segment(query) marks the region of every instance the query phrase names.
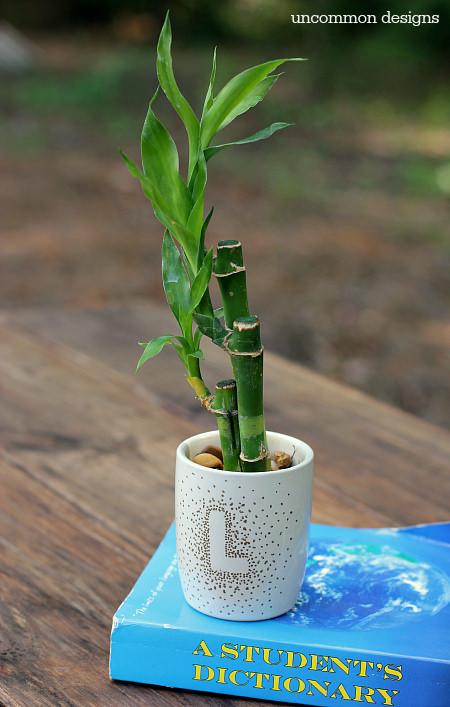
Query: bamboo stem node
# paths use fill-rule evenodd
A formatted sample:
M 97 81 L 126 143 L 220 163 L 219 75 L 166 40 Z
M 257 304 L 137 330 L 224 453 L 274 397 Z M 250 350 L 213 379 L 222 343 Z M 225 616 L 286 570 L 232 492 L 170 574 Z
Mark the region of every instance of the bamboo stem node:
M 263 353 L 264 349 L 263 345 L 258 351 L 246 352 L 234 351 L 228 348 L 228 341 L 225 345 L 225 341 L 224 343 L 224 350 L 232 356 L 242 356 L 246 357 L 255 358 L 259 356 Z
M 246 272 L 246 268 L 245 266 L 241 266 L 234 263 L 230 263 L 230 268 L 233 268 L 228 272 L 215 272 L 213 273 L 216 278 L 224 278 L 232 276 L 240 272 Z
M 239 456 L 241 460 L 241 461 L 249 463 L 255 463 L 261 461 L 263 461 L 270 457 L 270 455 L 267 449 L 263 446 L 262 446 L 260 455 L 259 456 L 255 458 L 251 458 L 251 459 L 247 457 L 241 452 Z
M 208 407 L 208 409 L 216 415 L 220 415 L 228 417 L 231 416 L 237 416 L 239 411 L 235 410 L 230 411 L 228 410 L 220 410 L 212 408 L 212 401 Z

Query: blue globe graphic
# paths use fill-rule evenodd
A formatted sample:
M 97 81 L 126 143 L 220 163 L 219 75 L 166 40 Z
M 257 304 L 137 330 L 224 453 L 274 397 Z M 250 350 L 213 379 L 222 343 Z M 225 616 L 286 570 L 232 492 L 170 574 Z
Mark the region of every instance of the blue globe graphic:
M 370 630 L 391 628 L 438 612 L 450 602 L 450 580 L 445 573 L 426 564 L 389 546 L 369 544 L 349 544 L 321 541 L 311 544 L 304 581 L 297 603 L 291 611 L 279 620 L 303 627 L 336 630 Z

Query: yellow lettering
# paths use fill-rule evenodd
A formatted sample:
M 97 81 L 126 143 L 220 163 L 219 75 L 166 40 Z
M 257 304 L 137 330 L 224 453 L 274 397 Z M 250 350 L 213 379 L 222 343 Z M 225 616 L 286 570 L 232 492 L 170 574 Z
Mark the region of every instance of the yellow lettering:
M 387 707 L 391 707 L 393 704 L 392 700 L 399 691 L 393 690 L 391 695 L 390 696 L 389 691 L 381 688 L 376 689 L 385 700 L 383 704 L 389 706 Z
M 284 680 L 283 685 L 285 689 L 289 692 L 294 693 L 298 693 L 302 692 L 305 688 L 305 683 L 300 679 L 296 677 L 289 677 Z M 294 680 L 298 682 L 298 689 L 296 690 L 291 689 L 290 685 L 292 680 Z
M 272 690 L 281 691 L 281 688 L 279 687 L 280 679 L 281 681 L 281 676 L 279 675 L 274 675 L 272 676 L 273 680 L 273 684 L 271 688 L 270 689 Z
M 256 680 L 254 685 L 252 687 L 257 688 L 264 689 L 264 687 L 262 683 L 264 677 L 268 680 L 270 679 L 270 675 L 268 674 L 258 673 L 253 672 L 249 673 L 249 679 L 256 676 Z
M 215 682 L 222 684 L 226 684 L 225 676 L 227 669 L 222 667 L 218 669 L 219 671 L 219 677 L 217 681 Z
M 214 676 L 214 670 L 209 666 L 203 666 L 194 664 L 195 671 L 194 678 L 192 679 L 196 680 L 207 681 L 211 680 Z M 203 678 L 201 677 L 202 669 L 204 669 L 207 671 L 208 677 Z
M 238 658 L 239 653 L 237 647 L 237 643 L 236 645 L 224 643 L 221 648 L 222 650 L 221 654 L 221 658 L 235 659 Z
M 354 701 L 357 701 L 362 702 L 361 691 L 362 688 L 359 686 L 354 686 L 355 688 L 355 694 Z
M 204 655 L 208 657 L 213 657 L 213 656 L 206 644 L 204 640 L 201 641 L 201 642 L 194 651 L 192 655 L 198 655 L 199 651 Z
M 307 660 L 306 656 L 300 653 L 290 651 L 286 651 L 287 657 L 287 661 L 284 667 L 295 668 L 302 668 L 307 664 Z M 298 665 L 294 665 L 294 656 L 300 656 L 300 662 Z
M 402 678 L 402 666 L 387 665 L 385 668 L 384 677 L 384 679 L 399 680 L 403 679 Z
M 324 660 L 328 662 L 328 658 L 324 656 L 320 656 L 312 654 L 310 654 L 311 658 L 311 664 L 310 669 L 314 670 L 327 671 L 327 667 L 326 665 L 323 669 L 322 665 Z
M 282 650 L 277 650 L 278 656 L 278 661 L 276 662 L 271 662 L 270 659 L 270 654 L 271 650 L 275 650 L 276 649 L 264 648 L 263 649 L 263 658 L 264 662 L 270 665 L 277 665 L 279 664 L 281 660 L 281 656 L 283 652 Z
M 363 661 L 355 660 L 354 659 L 353 664 L 355 668 L 358 665 L 360 665 L 360 670 L 358 676 L 359 677 L 368 677 L 367 672 L 367 666 L 369 666 L 373 671 L 374 665 L 374 663 L 370 661 Z
M 339 686 L 330 697 L 335 699 L 338 695 L 341 697 L 345 700 L 351 700 L 343 685 L 341 683 Z
M 305 694 L 310 695 L 315 695 L 312 691 L 313 686 L 318 692 L 319 692 L 326 697 L 328 693 L 328 686 L 332 683 L 325 681 L 324 683 L 325 687 L 324 687 L 314 680 L 309 680 L 310 687 L 308 692 Z
M 239 672 L 248 678 L 248 674 L 248 673 L 245 672 L 240 670 L 235 670 L 230 673 L 229 678 L 230 682 L 238 686 L 243 686 L 247 685 L 248 681 L 248 679 L 244 683 L 240 683 L 236 681 L 236 677 Z
M 244 662 L 255 662 L 253 658 L 253 651 L 255 651 L 258 655 L 260 650 L 260 648 L 259 647 L 240 645 L 240 650 L 241 654 L 245 649 L 245 653 L 246 657 L 244 658 Z
M 330 659 L 332 664 L 330 668 L 329 667 L 329 672 L 330 672 L 334 673 L 335 671 L 333 667 L 334 664 L 338 667 L 348 675 L 349 675 L 349 670 L 351 662 L 351 659 L 346 659 L 347 665 L 341 660 L 340 659 L 335 657 L 331 657 Z
M 371 695 L 373 695 L 375 691 L 372 688 L 359 686 L 355 686 L 355 701 L 362 701 L 362 697 L 365 697 L 366 702 L 371 703 L 375 703 L 375 700 L 372 699 Z M 364 693 L 363 694 L 363 690 L 368 692 Z

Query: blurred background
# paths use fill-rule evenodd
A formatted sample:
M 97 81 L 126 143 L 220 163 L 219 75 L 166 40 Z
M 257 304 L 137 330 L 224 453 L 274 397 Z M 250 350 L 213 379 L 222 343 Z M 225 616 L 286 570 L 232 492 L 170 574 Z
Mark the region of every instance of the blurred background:
M 449 0 L 378 0 L 375 13 L 440 14 L 439 24 L 292 24 L 291 13 L 322 14 L 357 12 L 334 0 L 222 0 L 219 4 L 197 0 L 175 0 L 171 3 L 174 67 L 179 86 L 199 111 L 209 79 L 213 47 L 218 46 L 217 92 L 232 75 L 259 62 L 282 56 L 305 56 L 310 61 L 283 67 L 285 73 L 262 103 L 236 121 L 223 137 L 240 139 L 278 120 L 296 124 L 267 141 L 224 151 L 210 163 L 208 201 L 216 207 L 208 232 L 209 246 L 224 238 L 241 238 L 247 265 L 251 310 L 262 317 L 264 345 L 331 378 L 342 381 L 434 423 L 445 425 L 448 420 L 449 383 L 448 354 L 450 339 L 449 298 L 450 97 L 448 40 Z M 167 7 L 167 3 L 133 0 L 4 0 L 1 12 L 0 42 L 1 308 L 12 310 L 60 307 L 68 309 L 110 307 L 126 302 L 164 301 L 160 270 L 161 226 L 118 154 L 119 146 L 138 162 L 140 131 L 150 97 L 156 88 L 155 44 Z M 154 109 L 175 138 L 185 164 L 186 150 L 184 128 L 160 95 Z

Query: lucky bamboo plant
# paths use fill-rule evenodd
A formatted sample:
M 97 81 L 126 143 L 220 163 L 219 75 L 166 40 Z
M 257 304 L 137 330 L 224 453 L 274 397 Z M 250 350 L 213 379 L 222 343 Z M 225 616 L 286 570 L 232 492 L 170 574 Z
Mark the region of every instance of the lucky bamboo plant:
M 249 313 L 246 285 L 246 274 L 240 241 L 228 240 L 219 242 L 215 258 L 212 250 L 205 247 L 205 236 L 213 209 L 204 217 L 204 205 L 208 160 L 227 147 L 263 140 L 291 124 L 278 122 L 244 139 L 224 144 L 210 145 L 215 136 L 232 121 L 262 100 L 280 75 L 270 73 L 283 63 L 301 59 L 281 59 L 267 62 L 246 70 L 231 79 L 214 98 L 213 92 L 216 69 L 216 52 L 214 52 L 210 81 L 199 120 L 179 89 L 173 73 L 171 53 L 171 29 L 168 12 L 157 44 L 157 73 L 159 85 L 151 100 L 141 135 L 142 172 L 127 156 L 121 153 L 132 175 L 140 180 L 145 195 L 151 202 L 155 214 L 165 227 L 162 248 L 162 277 L 167 300 L 181 331 L 181 335 L 169 334 L 158 337 L 146 344 L 137 368 L 161 351 L 166 344 L 173 344 L 186 370 L 186 377 L 202 404 L 216 416 L 219 429 L 224 468 L 231 471 L 270 471 L 270 455 L 267 445 L 263 406 L 263 350 L 261 345 L 259 319 Z M 153 105 L 160 87 L 184 124 L 188 136 L 189 157 L 186 182 L 180 174 L 177 147 L 167 130 L 155 117 Z M 200 343 L 204 334 L 230 355 L 234 378 L 218 382 L 213 395 L 201 377 L 200 361 L 204 358 Z M 221 309 L 213 310 L 209 289 L 212 273 L 217 278 L 222 301 Z

